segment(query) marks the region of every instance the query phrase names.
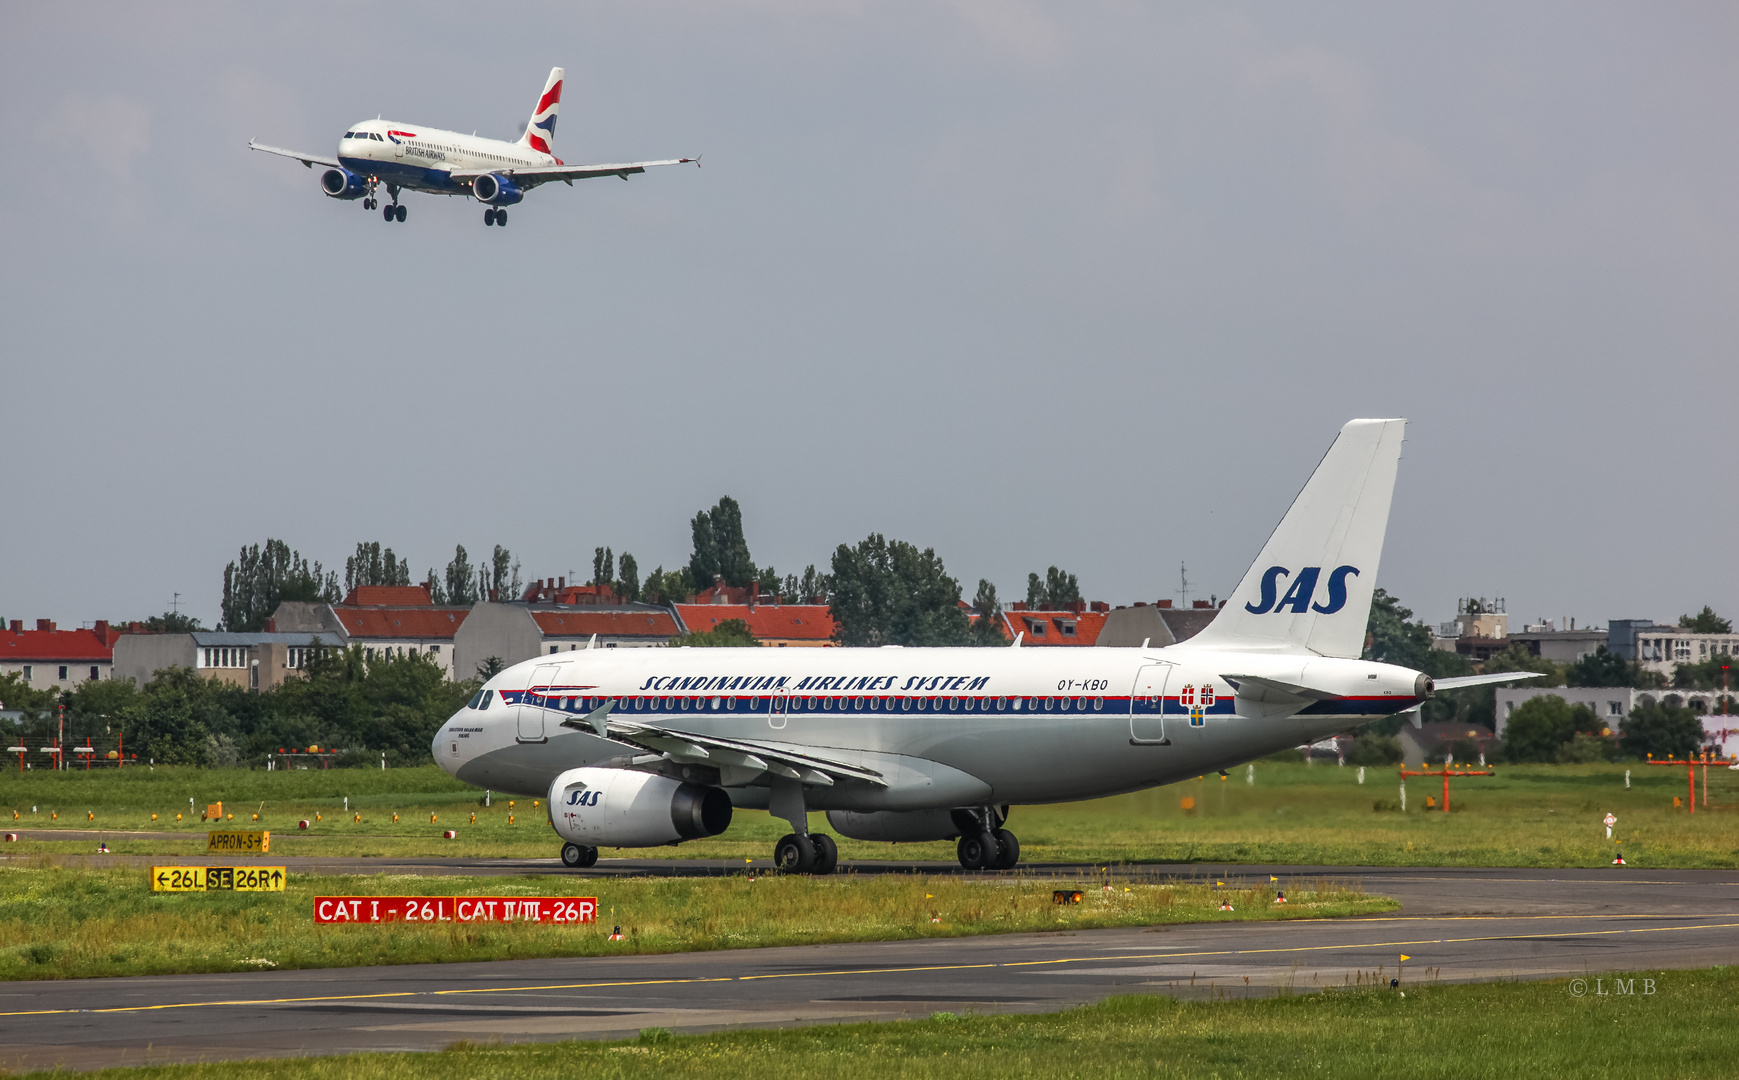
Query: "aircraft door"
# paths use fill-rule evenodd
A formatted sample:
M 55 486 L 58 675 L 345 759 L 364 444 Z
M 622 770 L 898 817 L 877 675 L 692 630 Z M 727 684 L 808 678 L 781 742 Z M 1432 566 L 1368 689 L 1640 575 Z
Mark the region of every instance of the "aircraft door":
M 1137 674 L 1131 692 L 1131 709 L 1130 716 L 1131 742 L 1135 744 L 1168 745 L 1164 730 L 1163 709 L 1167 682 L 1172 665 L 1164 663 L 1142 665 Z
M 546 742 L 545 723 L 546 712 L 545 703 L 550 696 L 551 685 L 557 681 L 560 664 L 539 665 L 534 669 L 530 682 L 517 709 L 517 733 L 519 742 Z
M 783 695 L 775 695 L 770 702 L 768 716 L 770 727 L 774 729 L 783 729 L 786 725 L 787 719 L 786 710 L 787 698 Z

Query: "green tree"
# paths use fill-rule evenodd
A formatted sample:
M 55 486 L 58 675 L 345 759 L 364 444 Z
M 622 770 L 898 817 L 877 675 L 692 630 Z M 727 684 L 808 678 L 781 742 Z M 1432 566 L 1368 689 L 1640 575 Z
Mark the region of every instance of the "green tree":
M 282 541 L 268 538 L 264 546 L 243 547 L 237 559 L 226 566 L 223 577 L 222 622 L 219 628 L 232 632 L 259 632 L 282 601 L 336 602 L 341 598 L 336 573 L 327 573 L 318 561 L 312 565 Z
M 1732 634 L 1732 620 L 1719 617 L 1710 606 L 1706 605 L 1696 616 L 1680 615 L 1679 627 L 1696 633 L 1713 634 Z
M 1640 678 L 1644 673 L 1638 664 L 1609 651 L 1605 645 L 1601 645 L 1592 653 L 1577 660 L 1565 669 L 1565 685 L 1573 687 L 1633 687 L 1644 685 Z
M 1433 636 L 1429 627 L 1422 622 L 1411 621 L 1415 612 L 1401 604 L 1397 598 L 1379 586 L 1374 592 L 1367 624 L 1367 647 L 1363 653 L 1366 659 L 1422 670 L 1429 659 L 1428 654 L 1433 651 Z
M 1549 762 L 1554 761 L 1560 748 L 1571 740 L 1575 732 L 1575 718 L 1569 705 L 1562 697 L 1555 695 L 1541 695 L 1523 702 L 1507 719 L 1503 740 L 1503 751 L 1506 760 L 1512 762 Z
M 641 600 L 641 586 L 637 562 L 631 554 L 625 551 L 621 556 L 618 563 L 620 579 L 615 590 L 624 601 L 635 602 Z
M 815 565 L 808 565 L 802 575 L 787 575 L 781 589 L 785 601 L 804 604 L 828 602 L 831 589 L 831 584 L 827 575 L 817 573 Z
M 781 594 L 782 586 L 782 580 L 773 565 L 769 565 L 760 569 L 757 574 L 757 581 L 760 596 L 764 599 L 770 599 Z
M 473 567 L 463 546 L 457 544 L 455 555 L 445 570 L 444 602 L 456 606 L 470 607 L 481 599 L 478 593 L 478 585 L 481 575 Z
M 432 566 L 428 572 L 424 583 L 429 593 L 432 603 L 438 605 L 444 605 L 448 603 L 447 595 L 437 571 Z
M 1703 746 L 1704 735 L 1700 719 L 1687 709 L 1668 703 L 1639 705 L 1622 722 L 1621 745 L 1625 752 L 1640 757 L 1651 755 L 1662 758 L 1672 758 L 1695 753 Z
M 700 511 L 691 521 L 693 549 L 688 569 L 691 581 L 698 590 L 711 587 L 716 577 L 722 577 L 726 585 L 735 588 L 745 587 L 758 576 L 744 534 L 740 507 L 732 497 L 724 496 L 711 511 Z
M 141 625 L 149 633 L 188 633 L 205 630 L 199 619 L 177 611 L 168 611 L 141 621 Z M 132 620 L 120 619 L 110 621 L 113 626 L 128 626 Z
M 727 618 L 708 631 L 693 632 L 672 638 L 668 645 L 675 647 L 761 647 L 761 642 L 754 638 L 745 620 Z
M 920 550 L 906 541 L 889 541 L 874 533 L 854 547 L 839 545 L 832 559 L 832 594 L 830 609 L 836 625 L 833 640 L 841 646 L 875 646 L 890 644 L 910 646 L 964 645 L 970 642 L 969 620 L 960 606 L 960 583 L 948 575 L 933 549 Z
M 1029 573 L 1026 602 L 1030 610 L 1062 610 L 1071 604 L 1080 602 L 1081 598 L 1076 575 L 1064 572 L 1054 565 L 1049 567 L 1043 579 L 1036 573 Z
M 683 602 L 696 591 L 687 568 L 683 566 L 666 573 L 661 566 L 651 572 L 642 588 L 642 597 L 645 602 L 667 606 L 671 604 Z
M 1005 646 L 1010 643 L 1004 632 L 1003 610 L 998 598 L 995 586 L 986 579 L 980 579 L 971 608 L 978 618 L 970 626 L 970 635 L 973 644 L 986 647 Z
M 345 572 L 345 592 L 349 593 L 358 587 L 371 586 L 408 586 L 410 582 L 409 564 L 399 560 L 390 548 L 383 548 L 379 541 L 358 543 L 355 554 L 347 558 Z
M 593 575 L 590 583 L 596 587 L 602 587 L 610 585 L 615 578 L 613 554 L 609 548 L 600 546 L 595 549 L 593 563 Z
M 524 593 L 520 572 L 520 565 L 507 548 L 495 544 L 489 567 L 485 570 L 480 570 L 477 592 L 479 599 L 493 597 L 502 602 L 520 599 Z
M 1739 656 L 1713 655 L 1704 660 L 1697 662 L 1681 661 L 1675 667 L 1672 679 L 1672 687 L 1684 689 L 1721 690 L 1725 680 L 1728 687 L 1739 686 Z
M 480 662 L 477 668 L 477 681 L 485 682 L 504 671 L 506 666 L 503 660 L 497 656 L 491 656 Z

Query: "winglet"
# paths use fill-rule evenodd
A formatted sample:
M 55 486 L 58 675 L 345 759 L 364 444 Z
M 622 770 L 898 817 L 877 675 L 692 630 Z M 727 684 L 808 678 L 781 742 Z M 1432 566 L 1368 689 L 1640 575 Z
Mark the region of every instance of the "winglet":
M 1021 644 L 1025 631 L 1017 632 L 1017 633 L 1011 644 L 1010 648 L 1018 648 Z

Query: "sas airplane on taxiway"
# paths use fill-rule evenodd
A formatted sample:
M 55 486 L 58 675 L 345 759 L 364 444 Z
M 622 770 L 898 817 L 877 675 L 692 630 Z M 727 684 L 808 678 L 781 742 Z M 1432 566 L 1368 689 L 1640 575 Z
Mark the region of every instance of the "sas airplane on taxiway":
M 365 209 L 377 208 L 376 187 L 384 185 L 392 202 L 381 210 L 386 221 L 404 222 L 408 213 L 398 196 L 406 190 L 446 195 L 469 195 L 485 205 L 484 224 L 506 226 L 508 219 L 507 207 L 519 203 L 530 190 L 544 183 L 611 176 L 623 179 L 652 167 L 698 162 L 693 158 L 610 164 L 569 166 L 553 154 L 554 135 L 565 70 L 554 67 L 521 138 L 508 142 L 383 119 L 359 122 L 343 134 L 335 157 L 297 152 L 250 141 L 249 148 L 298 160 L 307 167 L 326 166 L 319 180 L 326 196 L 342 200 L 361 200 Z
M 1353 420 L 1344 427 L 1230 598 L 1205 630 L 1186 641 L 1157 648 L 1013 648 L 681 649 L 584 650 L 536 657 L 500 672 L 439 730 L 431 749 L 446 771 L 477 786 L 545 797 L 567 866 L 592 866 L 601 847 L 648 847 L 719 834 L 738 808 L 766 809 L 793 828 L 775 847 L 775 862 L 786 871 L 828 874 L 838 861 L 835 841 L 808 829 L 808 812 L 821 810 L 838 833 L 861 840 L 907 842 L 958 839 L 958 860 L 967 869 L 1012 868 L 1020 858 L 1018 841 L 1005 825 L 1010 804 L 1085 800 L 1156 786 L 1230 767 L 1394 715 L 1415 711 L 1439 689 L 1528 678 L 1522 671 L 1437 680 L 1413 669 L 1360 659 L 1406 424 L 1401 420 Z

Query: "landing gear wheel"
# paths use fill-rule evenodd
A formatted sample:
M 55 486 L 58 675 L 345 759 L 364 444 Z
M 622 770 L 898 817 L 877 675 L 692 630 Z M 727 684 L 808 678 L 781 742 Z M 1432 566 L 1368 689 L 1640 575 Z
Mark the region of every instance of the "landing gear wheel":
M 583 868 L 593 866 L 598 860 L 598 849 L 571 843 L 564 845 L 561 851 L 561 858 L 564 866 L 571 868 Z
M 997 870 L 1012 870 L 1019 861 L 1020 847 L 1017 838 L 1006 829 L 998 829 L 994 835 L 997 845 L 996 857 L 990 865 Z
M 496 211 L 492 207 L 485 210 L 484 219 L 485 226 L 494 226 L 496 222 Z
M 507 224 L 507 211 L 504 209 L 498 209 L 496 212 L 496 224 L 503 227 Z
M 396 220 L 401 223 L 405 221 L 407 216 L 407 208 L 401 204 L 395 206 Z
M 396 220 L 395 207 L 389 205 L 383 209 L 383 219 L 388 222 L 392 222 Z
M 786 873 L 808 873 L 814 870 L 816 863 L 816 847 L 809 837 L 795 834 L 789 834 L 776 845 L 774 859 L 777 869 Z
M 989 833 L 969 833 L 961 837 L 957 846 L 958 859 L 963 869 L 970 870 L 982 870 L 995 859 L 997 851 L 996 839 Z
M 819 876 L 833 873 L 838 864 L 838 848 L 833 838 L 826 834 L 815 834 L 809 838 L 816 848 L 816 860 L 813 873 Z

